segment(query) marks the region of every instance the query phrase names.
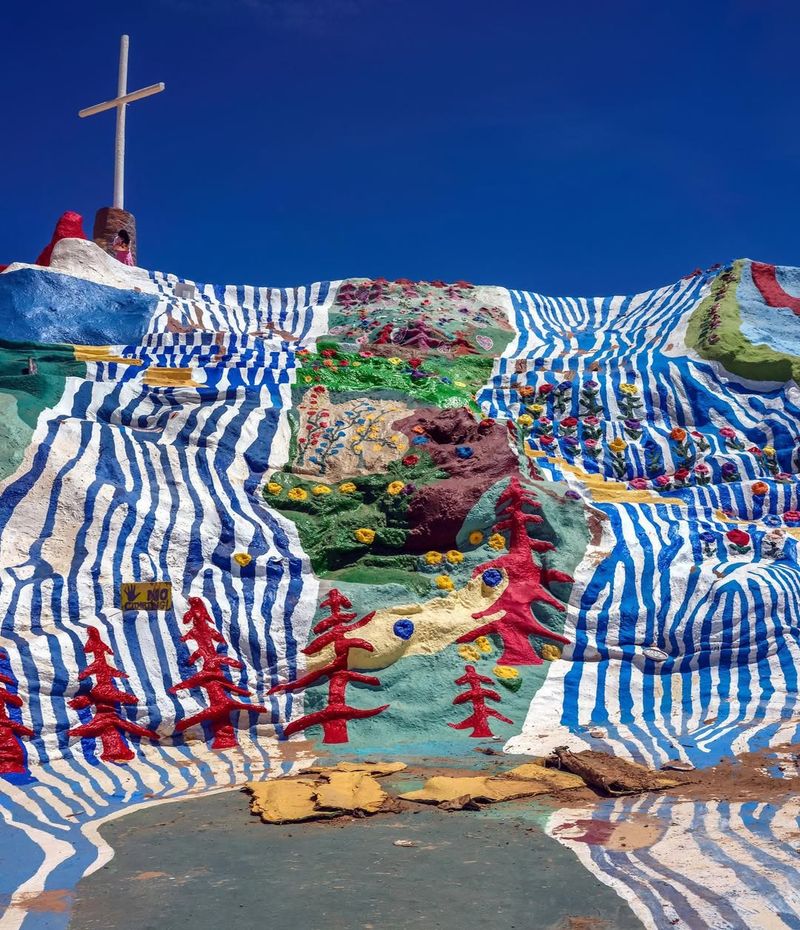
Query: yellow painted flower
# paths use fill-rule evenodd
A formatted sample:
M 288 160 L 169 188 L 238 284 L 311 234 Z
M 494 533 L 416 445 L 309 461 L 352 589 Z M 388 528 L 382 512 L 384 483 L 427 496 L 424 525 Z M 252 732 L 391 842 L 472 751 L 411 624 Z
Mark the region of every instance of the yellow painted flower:
M 494 650 L 491 641 L 485 636 L 479 636 L 475 641 L 475 645 L 484 653 L 490 653 Z
M 489 537 L 488 542 L 489 547 L 498 551 L 506 548 L 506 541 L 502 534 L 498 533 L 494 533 Z
M 311 375 L 304 375 L 303 379 L 305 383 L 311 383 L 313 379 Z
M 306 490 L 300 487 L 295 487 L 290 489 L 287 496 L 290 500 L 297 501 L 304 501 L 308 498 L 308 494 Z
M 484 536 L 482 532 L 478 531 L 474 531 L 469 534 L 468 540 L 471 545 L 476 546 L 480 545 L 484 541 Z
M 381 451 L 381 445 L 376 443 L 377 444 L 373 444 L 372 449 L 375 453 Z
M 394 366 L 396 366 L 402 363 L 402 359 L 397 357 L 390 357 L 386 360 Z
M 329 486 L 322 484 L 317 484 L 312 489 L 312 493 L 316 496 L 320 496 L 330 494 L 332 490 Z
M 404 482 L 400 481 L 393 481 L 387 486 L 386 490 L 389 495 L 395 496 L 401 493 L 405 487 Z
M 360 528 L 354 531 L 354 536 L 357 541 L 364 544 L 369 545 L 374 541 L 376 535 L 374 530 L 369 528 Z
M 771 457 L 775 456 L 776 452 L 774 447 L 769 446 L 765 446 L 762 450 L 767 457 Z
M 338 486 L 340 487 L 337 489 L 342 493 L 348 494 L 356 492 L 357 489 L 355 484 L 352 482 L 346 482 Z
M 351 364 L 351 367 L 361 367 L 361 362 L 357 361 L 353 361 Z
M 248 553 L 244 552 L 234 553 L 233 558 L 236 563 L 245 568 L 252 560 L 252 556 Z
M 424 561 L 429 565 L 437 565 L 441 563 L 443 557 L 441 553 L 437 551 L 428 551 L 424 557 Z
M 635 384 L 627 383 L 622 383 L 619 388 L 620 392 L 629 396 L 634 396 L 639 394 L 639 388 Z
M 519 678 L 519 672 L 517 669 L 510 666 L 501 665 L 497 665 L 493 670 L 494 675 L 500 679 L 511 680 Z
M 528 405 L 527 409 L 532 414 L 539 416 L 544 413 L 545 409 L 544 405 L 538 403 Z
M 533 419 L 531 415 L 526 413 L 520 415 L 517 419 L 517 423 L 521 426 L 525 427 L 529 427 L 533 424 Z
M 541 650 L 541 654 L 542 658 L 548 661 L 554 661 L 560 659 L 562 653 L 560 648 L 552 644 L 547 643 L 542 645 Z
M 458 380 L 454 380 L 452 384 L 456 387 L 463 388 L 467 386 L 465 382 Z
M 460 551 L 456 550 L 449 550 L 446 554 L 446 558 L 449 563 L 454 564 L 458 564 L 462 562 L 464 557 Z
M 449 591 L 454 590 L 454 583 L 450 577 L 446 575 L 439 575 L 436 579 L 436 587 L 442 590 Z
M 627 444 L 621 437 L 617 437 L 609 443 L 609 449 L 616 454 L 621 454 L 627 449 Z
M 458 653 L 462 660 L 469 662 L 479 661 L 481 658 L 481 654 L 474 646 L 465 644 L 458 647 Z
M 267 490 L 270 494 L 274 495 L 278 495 L 283 491 L 283 486 L 276 482 L 269 482 L 267 485 Z
M 363 450 L 363 445 L 360 443 L 358 443 L 353 446 L 353 452 L 360 454 Z

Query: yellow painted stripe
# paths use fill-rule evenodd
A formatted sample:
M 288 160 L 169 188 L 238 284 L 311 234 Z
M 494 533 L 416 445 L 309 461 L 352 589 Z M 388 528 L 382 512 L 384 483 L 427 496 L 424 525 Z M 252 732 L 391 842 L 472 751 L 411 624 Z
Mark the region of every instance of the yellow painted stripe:
M 134 358 L 127 358 L 112 354 L 112 346 L 86 346 L 74 345 L 73 349 L 76 361 L 97 361 L 112 362 L 121 364 L 141 366 L 143 360 Z
M 188 368 L 164 368 L 156 366 L 151 366 L 146 369 L 143 379 L 144 383 L 150 386 L 178 386 L 185 385 L 189 386 L 198 384 L 192 379 L 192 369 Z

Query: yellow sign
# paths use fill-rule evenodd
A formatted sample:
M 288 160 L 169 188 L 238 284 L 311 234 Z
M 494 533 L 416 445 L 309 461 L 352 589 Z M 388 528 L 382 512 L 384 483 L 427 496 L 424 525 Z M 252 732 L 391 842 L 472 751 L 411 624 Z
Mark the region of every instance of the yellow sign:
M 128 582 L 122 584 L 120 590 L 120 606 L 123 611 L 141 610 L 146 611 L 165 611 L 172 608 L 172 587 L 171 582 Z

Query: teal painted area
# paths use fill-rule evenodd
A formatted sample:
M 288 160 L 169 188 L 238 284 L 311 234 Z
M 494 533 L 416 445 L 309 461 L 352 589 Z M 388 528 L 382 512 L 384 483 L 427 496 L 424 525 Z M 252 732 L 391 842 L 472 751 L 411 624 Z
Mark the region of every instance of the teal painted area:
M 28 342 L 12 342 L 0 339 L 0 480 L 14 473 L 21 463 L 41 412 L 54 406 L 61 397 L 68 377 L 84 377 L 86 370 L 85 364 L 75 360 L 73 346 L 49 346 Z M 34 363 L 35 371 L 31 371 L 30 360 Z
M 342 752 L 401 756 L 405 759 L 417 757 L 446 757 L 469 753 L 475 746 L 490 745 L 499 750 L 506 740 L 520 732 L 532 698 L 544 680 L 549 664 L 519 669 L 524 683 L 516 694 L 501 686 L 491 673 L 500 653 L 496 642 L 494 651 L 474 664 L 480 673 L 494 679 L 502 702 L 490 704 L 513 721 L 512 726 L 492 718 L 491 731 L 502 740 L 471 739 L 468 731 L 455 730 L 446 724 L 460 722 L 471 713 L 471 705 L 452 705 L 453 698 L 463 689 L 453 682 L 463 674 L 465 663 L 454 644 L 438 654 L 404 658 L 385 669 L 375 672 L 382 685 L 378 688 L 349 685 L 347 692 L 347 703 L 358 708 L 369 708 L 388 703 L 390 707 L 376 717 L 349 722 L 349 743 L 339 747 Z M 321 709 L 327 701 L 327 684 L 308 689 L 305 693 L 306 713 Z M 308 737 L 321 741 L 321 728 L 313 727 L 305 732 Z M 338 747 L 325 746 L 326 751 L 336 751 Z

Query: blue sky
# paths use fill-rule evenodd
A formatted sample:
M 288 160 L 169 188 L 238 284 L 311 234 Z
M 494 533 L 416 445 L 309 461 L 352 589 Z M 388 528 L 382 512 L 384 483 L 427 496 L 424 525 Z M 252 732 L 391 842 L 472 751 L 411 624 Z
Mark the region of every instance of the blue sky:
M 781 0 L 673 0 L 669 3 L 503 0 L 168 0 L 7 3 L 0 41 L 2 88 L 0 262 L 35 259 L 63 209 L 82 212 L 89 233 L 96 208 L 111 202 L 114 118 L 110 113 L 79 121 L 76 111 L 115 93 L 119 34 L 131 35 L 130 89 L 165 80 L 167 92 L 128 108 L 127 206 L 138 218 L 141 264 L 206 281 L 286 285 L 353 275 L 474 280 L 559 294 L 622 294 L 670 282 L 695 267 L 742 256 L 800 266 L 800 121 L 798 117 L 800 4 Z

